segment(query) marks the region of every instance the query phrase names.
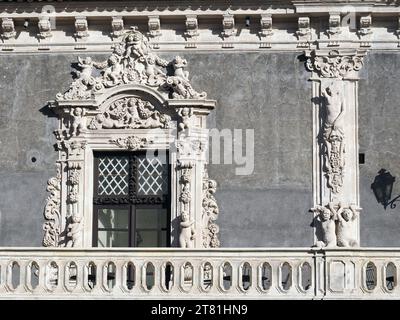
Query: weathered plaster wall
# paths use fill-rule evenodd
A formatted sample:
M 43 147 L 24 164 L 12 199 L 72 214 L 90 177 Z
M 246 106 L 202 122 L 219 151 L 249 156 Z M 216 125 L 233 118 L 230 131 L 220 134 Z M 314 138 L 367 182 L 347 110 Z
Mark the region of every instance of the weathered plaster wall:
M 209 126 L 221 129 L 254 129 L 255 139 L 255 161 L 253 174 L 246 176 L 235 175 L 236 165 L 210 165 L 209 176 L 219 182 L 217 196 L 221 213 L 219 219 L 222 246 L 308 246 L 312 243 L 311 214 L 307 212 L 312 204 L 312 163 L 311 134 L 312 128 L 310 103 L 311 93 L 309 75 L 295 53 L 192 53 L 184 52 L 183 56 L 188 59 L 192 82 L 195 88 L 206 91 L 210 97 L 218 101 L 217 109 L 209 117 Z M 54 175 L 56 154 L 53 148 L 54 139 L 52 132 L 56 126 L 55 118 L 50 116 L 44 107 L 47 100 L 53 99 L 58 91 L 66 89 L 70 81 L 71 63 L 76 61 L 76 55 L 41 54 L 37 55 L 25 55 L 3 56 L 0 62 L 2 73 L 0 84 L 0 230 L 0 246 L 40 246 L 42 237 L 43 208 L 47 194 L 45 190 L 47 179 Z M 174 54 L 163 54 L 171 60 Z M 37 160 L 32 162 L 34 156 Z
M 361 215 L 361 246 L 400 246 L 400 202 L 397 208 L 384 210 L 382 205 L 378 204 L 372 191 L 371 186 L 380 169 L 384 168 L 397 178 L 393 188 L 392 198 L 400 194 L 400 110 L 399 106 L 400 96 L 399 84 L 400 80 L 400 53 L 369 53 L 365 61 L 365 66 L 361 73 L 359 96 L 359 134 L 360 152 L 365 154 L 365 164 L 360 165 L 360 197 L 362 210 Z

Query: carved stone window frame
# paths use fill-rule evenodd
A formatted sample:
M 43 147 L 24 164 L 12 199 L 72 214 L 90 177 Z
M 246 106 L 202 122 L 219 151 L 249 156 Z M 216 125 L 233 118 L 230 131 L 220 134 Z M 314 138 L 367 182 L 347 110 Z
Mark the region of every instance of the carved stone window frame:
M 59 125 L 55 133 L 57 141 L 56 147 L 58 151 L 57 176 L 48 181 L 48 190 L 51 194 L 47 199 L 44 213 L 46 221 L 43 228 L 45 232 L 43 244 L 47 246 L 64 247 L 81 247 L 88 248 L 92 246 L 94 159 L 94 152 L 104 151 L 145 150 L 153 154 L 154 150 L 168 150 L 171 174 L 171 209 L 171 247 L 219 247 L 218 233 L 219 229 L 215 222 L 219 211 L 214 196 L 216 185 L 215 181 L 209 180 L 206 167 L 206 153 L 208 146 L 208 131 L 206 127 L 206 117 L 216 104 L 215 100 L 207 100 L 205 92 L 197 93 L 189 83 L 188 72 L 183 70 L 188 62 L 177 56 L 168 64 L 173 66 L 174 74 L 165 73 L 160 67 L 166 68 L 168 63 L 152 53 L 144 36 L 133 27 L 123 38 L 107 61 L 99 63 L 89 58 L 78 58 L 80 70 L 66 93 L 57 95 L 56 101 L 49 101 L 49 107 L 58 115 Z M 95 68 L 100 70 L 100 76 L 96 76 L 92 71 Z

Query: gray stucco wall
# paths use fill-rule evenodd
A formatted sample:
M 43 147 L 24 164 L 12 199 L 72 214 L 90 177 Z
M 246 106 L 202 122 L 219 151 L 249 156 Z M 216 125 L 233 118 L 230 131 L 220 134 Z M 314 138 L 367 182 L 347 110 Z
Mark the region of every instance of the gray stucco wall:
M 209 116 L 209 126 L 220 129 L 254 129 L 255 139 L 255 155 L 254 172 L 247 176 L 235 176 L 235 165 L 210 165 L 209 176 L 218 181 L 218 199 L 221 213 L 219 221 L 222 246 L 309 246 L 312 240 L 309 209 L 311 205 L 311 134 L 310 85 L 307 81 L 308 75 L 296 54 L 256 53 L 193 53 L 183 52 L 183 56 L 188 59 L 192 82 L 195 88 L 206 91 L 209 97 L 218 101 L 217 109 Z M 66 90 L 71 79 L 71 63 L 76 61 L 76 55 L 66 54 L 39 54 L 35 55 L 12 55 L 2 56 L 0 67 L 2 74 L 0 85 L 0 246 L 40 246 L 42 237 L 43 209 L 46 196 L 46 182 L 55 172 L 56 153 L 53 148 L 55 141 L 52 131 L 56 128 L 56 119 L 45 109 L 46 101 L 53 99 L 58 91 Z M 170 60 L 174 54 L 162 54 Z
M 400 194 L 400 110 L 399 106 L 400 96 L 399 84 L 400 80 L 400 53 L 369 53 L 365 61 L 365 65 L 361 73 L 361 78 L 359 86 L 359 136 L 360 152 L 365 154 L 365 164 L 360 165 L 360 199 L 363 210 L 361 214 L 361 246 L 400 246 L 400 202 L 395 209 L 384 209 L 382 205 L 378 204 L 371 188 L 372 183 L 379 170 L 383 168 L 390 172 L 397 180 L 394 184 L 392 198 Z
M 298 60 L 296 54 L 252 53 L 183 53 L 189 62 L 192 82 L 196 88 L 206 90 L 210 97 L 218 101 L 218 106 L 209 119 L 209 126 L 220 129 L 255 129 L 255 159 L 254 174 L 247 176 L 235 176 L 235 165 L 210 165 L 210 176 L 219 182 L 217 197 L 221 211 L 219 222 L 221 229 L 221 241 L 223 246 L 308 246 L 312 241 L 309 209 L 311 205 L 311 133 L 310 84 L 302 62 Z M 52 133 L 56 126 L 55 118 L 47 113 L 45 107 L 46 101 L 54 98 L 57 92 L 66 88 L 71 78 L 71 62 L 76 61 L 76 55 L 56 54 L 3 56 L 0 63 L 1 76 L 0 90 L 0 246 L 40 246 L 42 234 L 41 226 L 43 221 L 42 209 L 47 195 L 45 191 L 47 179 L 54 175 L 54 163 L 56 156 L 53 147 L 54 139 Z M 400 246 L 400 208 L 384 210 L 376 201 L 370 186 L 380 169 L 384 168 L 398 178 L 400 173 L 400 123 L 398 103 L 400 99 L 399 82 L 400 55 L 395 53 L 369 53 L 362 70 L 359 88 L 359 132 L 360 152 L 365 154 L 366 163 L 360 166 L 360 193 L 362 210 L 361 221 L 361 245 L 366 246 Z M 400 194 L 400 183 L 395 182 L 393 196 Z

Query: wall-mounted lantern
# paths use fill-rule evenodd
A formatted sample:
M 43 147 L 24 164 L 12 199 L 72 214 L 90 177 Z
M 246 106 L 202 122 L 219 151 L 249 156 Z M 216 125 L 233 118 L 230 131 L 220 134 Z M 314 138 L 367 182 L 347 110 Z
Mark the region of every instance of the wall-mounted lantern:
M 390 205 L 391 210 L 396 207 L 395 201 L 400 201 L 400 195 L 391 200 L 392 191 L 393 189 L 393 185 L 395 181 L 395 177 L 390 174 L 386 169 L 381 169 L 376 176 L 374 182 L 370 185 L 378 202 L 383 205 L 385 210 Z

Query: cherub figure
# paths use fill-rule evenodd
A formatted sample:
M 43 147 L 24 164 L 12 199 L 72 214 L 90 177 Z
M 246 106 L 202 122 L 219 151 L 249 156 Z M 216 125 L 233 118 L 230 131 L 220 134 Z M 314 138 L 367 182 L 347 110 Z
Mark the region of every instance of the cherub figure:
M 72 215 L 70 219 L 70 224 L 69 222 L 67 236 L 69 239 L 66 246 L 69 247 L 81 247 L 82 245 L 82 241 L 81 233 L 83 226 L 82 217 L 78 215 Z
M 182 121 L 180 122 L 178 126 L 180 131 L 184 131 L 185 129 L 189 129 L 190 125 L 190 120 L 193 115 L 193 109 L 187 107 L 183 107 L 185 108 L 179 109 L 178 113 L 181 117 Z
M 317 205 L 312 211 L 316 211 L 319 212 L 315 219 L 319 224 L 320 229 L 322 237 L 322 240 L 317 241 L 315 246 L 320 247 L 336 247 L 337 243 L 336 228 L 336 222 L 335 224 L 336 216 L 335 211 L 333 208 L 333 203 L 329 203 L 329 208 L 322 206 Z
M 174 70 L 174 76 L 176 76 L 181 78 L 187 81 L 189 80 L 189 73 L 188 71 L 184 71 L 184 69 L 187 65 L 188 64 L 186 59 L 181 58 L 180 56 L 176 56 L 172 62 L 172 63 Z
M 337 242 L 338 246 L 343 247 L 356 247 L 359 245 L 357 241 L 354 236 L 354 220 L 356 220 L 359 214 L 359 209 L 354 205 L 350 205 L 349 208 L 343 208 L 341 204 L 339 204 L 340 207 L 337 214 L 338 219 L 337 228 Z
M 108 66 L 104 72 L 103 76 L 105 80 L 112 80 L 112 84 L 116 84 L 120 78 L 120 76 L 122 72 L 122 65 L 120 64 L 120 60 L 118 56 L 114 54 L 109 57 L 108 62 Z
M 86 86 L 90 84 L 93 82 L 92 71 L 94 66 L 94 62 L 91 57 L 84 58 L 78 57 L 78 65 L 81 69 L 82 70 L 77 72 L 78 77 L 82 82 Z
M 194 227 L 193 228 L 194 221 L 189 219 L 189 215 L 187 211 L 183 211 L 181 215 L 182 220 L 180 224 L 181 228 L 181 232 L 179 238 L 180 247 L 185 248 L 193 248 L 193 244 L 195 232 Z
M 70 132 L 71 136 L 75 136 L 79 135 L 84 127 L 83 123 L 84 109 L 77 107 L 78 108 L 74 108 L 71 112 L 72 117 L 72 121 L 70 127 Z

